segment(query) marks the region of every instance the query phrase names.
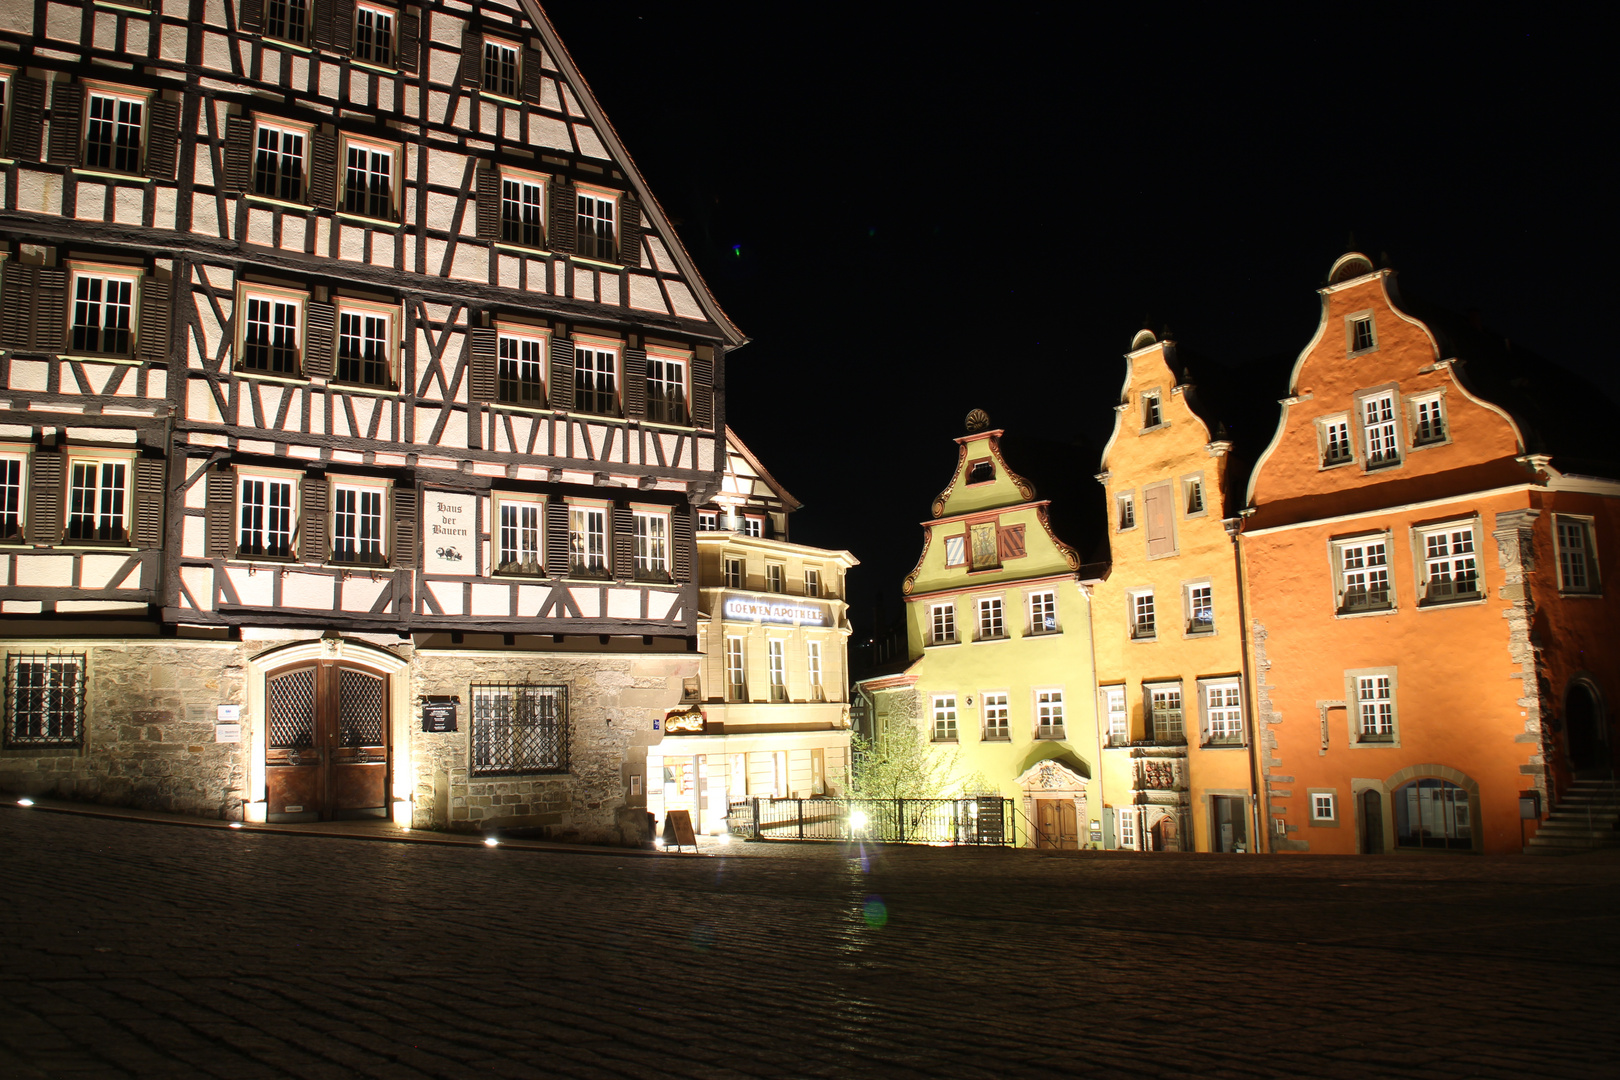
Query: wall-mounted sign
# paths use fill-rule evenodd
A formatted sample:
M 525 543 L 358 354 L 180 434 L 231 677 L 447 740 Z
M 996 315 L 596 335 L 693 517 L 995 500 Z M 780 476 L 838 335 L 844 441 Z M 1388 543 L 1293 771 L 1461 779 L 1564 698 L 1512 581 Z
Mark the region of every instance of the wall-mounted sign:
M 230 723 L 216 723 L 216 743 L 241 743 L 241 723 L 232 722 Z
M 725 618 L 766 623 L 791 624 L 796 623 L 806 626 L 818 626 L 825 625 L 827 617 L 824 609 L 818 605 L 754 597 L 728 596 L 724 599 L 723 612 Z
M 229 723 L 238 723 L 241 718 L 241 705 L 218 705 L 217 710 L 217 721 L 222 724 Z
M 685 708 L 667 713 L 665 719 L 665 729 L 667 733 L 703 733 L 705 729 L 705 714 L 699 705 L 694 704 Z
M 429 573 L 473 575 L 476 571 L 476 516 L 477 496 L 472 493 L 451 493 L 428 490 L 423 493 L 422 525 L 424 548 L 424 570 Z
M 454 699 L 429 700 L 424 701 L 422 708 L 422 731 L 432 733 L 457 732 L 457 703 Z

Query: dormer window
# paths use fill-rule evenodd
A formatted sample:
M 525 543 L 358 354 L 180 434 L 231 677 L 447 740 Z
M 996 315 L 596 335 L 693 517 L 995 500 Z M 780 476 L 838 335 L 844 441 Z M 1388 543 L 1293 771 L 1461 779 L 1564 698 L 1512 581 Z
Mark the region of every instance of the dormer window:
M 1142 394 L 1143 422 L 1143 428 L 1147 429 L 1159 426 L 1162 422 L 1162 417 L 1160 397 L 1158 392 Z
M 969 467 L 967 482 L 969 485 L 986 483 L 994 480 L 995 476 L 994 466 L 990 459 L 982 459 L 972 463 Z

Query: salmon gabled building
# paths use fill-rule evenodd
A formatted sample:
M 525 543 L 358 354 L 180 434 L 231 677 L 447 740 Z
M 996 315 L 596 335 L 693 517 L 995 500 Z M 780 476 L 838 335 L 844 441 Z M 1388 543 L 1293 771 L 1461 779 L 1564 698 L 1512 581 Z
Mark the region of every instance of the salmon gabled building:
M 1517 852 L 1521 847 L 1521 792 L 1542 811 L 1579 776 L 1613 775 L 1614 705 L 1620 701 L 1620 605 L 1603 575 L 1620 557 L 1620 474 L 1569 444 L 1583 435 L 1536 406 L 1539 388 L 1572 392 L 1573 379 L 1548 388 L 1550 373 L 1519 370 L 1506 348 L 1477 334 L 1451 338 L 1438 320 L 1420 321 L 1402 305 L 1392 272 L 1353 252 L 1337 260 L 1323 289 L 1319 331 L 1296 361 L 1276 434 L 1250 477 L 1241 544 L 1269 849 L 1278 851 L 1351 852 L 1434 851 Z

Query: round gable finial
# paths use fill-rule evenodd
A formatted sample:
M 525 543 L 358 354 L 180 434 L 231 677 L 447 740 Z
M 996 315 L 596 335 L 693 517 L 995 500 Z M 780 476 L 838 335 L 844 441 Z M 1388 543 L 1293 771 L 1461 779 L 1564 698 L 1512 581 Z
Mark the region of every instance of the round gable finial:
M 1153 332 L 1147 329 L 1144 329 L 1137 332 L 1132 340 L 1131 347 L 1131 351 L 1134 352 L 1156 343 L 1157 339 Z
M 1351 251 L 1337 258 L 1331 267 L 1328 276 L 1328 283 L 1331 285 L 1373 273 L 1375 268 L 1371 260 L 1361 252 Z
M 971 434 L 989 429 L 990 421 L 986 412 L 981 409 L 974 409 L 967 414 L 965 422 L 966 431 Z

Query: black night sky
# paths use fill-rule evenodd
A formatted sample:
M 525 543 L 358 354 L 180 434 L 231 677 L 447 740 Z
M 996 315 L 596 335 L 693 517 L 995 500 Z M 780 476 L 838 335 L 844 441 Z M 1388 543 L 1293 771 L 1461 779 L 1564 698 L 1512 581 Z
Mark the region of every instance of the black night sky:
M 950 474 L 964 414 L 978 406 L 1009 431 L 1009 465 L 1041 480 L 1044 471 L 1071 474 L 1042 492 L 1102 511 L 1096 473 L 1133 332 L 1170 326 L 1195 379 L 1271 403 L 1284 394 L 1287 365 L 1314 332 L 1326 268 L 1348 243 L 1399 270 L 1404 294 L 1480 316 L 1499 335 L 1587 375 L 1620 400 L 1613 337 L 1615 221 L 1615 77 L 1603 30 L 1552 5 L 1500 19 L 1480 7 L 1299 7 L 1272 21 L 1242 23 L 1232 9 L 1027 3 L 959 10 L 937 5 L 555 3 L 546 9 L 724 308 L 753 340 L 728 365 L 728 421 L 805 507 L 794 519 L 793 540 L 852 550 L 864 563 L 851 579 L 858 634 L 870 632 L 872 606 L 898 607 L 900 580 L 916 560 L 929 503 Z M 1043 463 L 1012 456 L 1015 434 L 1048 441 Z M 1275 409 L 1237 433 L 1265 443 Z

